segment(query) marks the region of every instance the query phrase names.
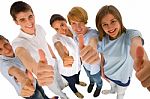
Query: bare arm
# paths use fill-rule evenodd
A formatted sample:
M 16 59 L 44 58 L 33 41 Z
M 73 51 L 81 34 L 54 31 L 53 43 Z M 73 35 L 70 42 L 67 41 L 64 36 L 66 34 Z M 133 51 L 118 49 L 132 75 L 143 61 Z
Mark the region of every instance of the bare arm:
M 136 61 L 136 50 L 138 46 L 141 46 L 142 48 L 142 41 L 140 37 L 136 37 L 132 38 L 131 42 L 131 46 L 130 53 L 134 61 L 135 59 Z M 143 58 L 144 60 L 148 60 L 148 57 L 145 51 L 144 50 L 144 54 Z M 135 66 L 134 69 L 136 69 Z
M 18 47 L 15 51 L 16 54 L 22 62 L 27 69 L 28 70 L 31 72 L 34 72 L 32 73 L 36 74 L 36 70 L 38 65 L 35 60 L 34 60 L 30 54 L 26 49 L 22 47 Z
M 60 56 L 63 61 L 63 63 L 65 67 L 69 67 L 73 65 L 71 64 L 73 64 L 74 60 L 72 56 L 69 56 L 69 53 L 65 46 L 64 47 L 60 41 L 59 41 L 54 44 L 54 45 L 58 52 Z
M 52 49 L 48 43 L 48 47 L 50 52 L 52 56 L 52 57 L 56 59 L 56 57 L 53 51 L 52 50 Z
M 146 53 L 142 45 L 141 38 L 137 37 L 136 37 L 132 39 L 131 44 L 131 55 L 134 60 L 134 68 L 136 72 L 136 76 L 141 83 L 143 87 L 147 87 L 147 88 L 150 92 L 150 71 L 149 73 L 150 67 L 150 62 Z
M 69 55 L 63 50 L 64 47 L 60 41 L 59 41 L 54 44 L 54 45 L 58 52 L 62 60 L 63 60 L 64 57 Z

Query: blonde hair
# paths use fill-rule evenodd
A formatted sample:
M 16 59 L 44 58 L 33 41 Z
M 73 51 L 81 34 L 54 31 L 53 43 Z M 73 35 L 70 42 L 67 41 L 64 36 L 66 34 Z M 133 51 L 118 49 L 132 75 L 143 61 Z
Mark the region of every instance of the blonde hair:
M 69 23 L 70 24 L 71 24 L 70 20 L 76 21 L 79 22 L 85 22 L 83 23 L 87 24 L 88 16 L 86 11 L 81 7 L 73 7 L 69 12 L 67 16 Z

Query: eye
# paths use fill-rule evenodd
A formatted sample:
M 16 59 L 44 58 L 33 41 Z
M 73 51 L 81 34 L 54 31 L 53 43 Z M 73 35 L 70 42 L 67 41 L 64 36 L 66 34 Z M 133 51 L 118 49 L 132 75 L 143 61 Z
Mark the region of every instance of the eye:
M 30 14 L 29 19 L 33 19 L 33 15 L 31 15 Z
M 102 27 L 104 27 L 108 26 L 108 24 L 102 24 Z
M 115 19 L 110 22 L 113 24 L 117 22 L 117 19 Z
M 64 26 L 64 23 L 63 23 L 59 26 Z
M 25 22 L 25 19 L 23 18 L 19 20 L 21 21 L 19 22 Z

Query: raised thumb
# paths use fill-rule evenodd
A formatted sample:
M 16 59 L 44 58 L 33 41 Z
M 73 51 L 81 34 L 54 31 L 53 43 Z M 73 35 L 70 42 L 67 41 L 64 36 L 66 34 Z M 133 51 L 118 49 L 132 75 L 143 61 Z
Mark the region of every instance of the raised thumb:
M 38 62 L 47 63 L 47 59 L 46 59 L 44 51 L 42 49 L 38 49 L 39 57 L 40 57 L 40 61 Z
M 136 56 L 135 63 L 135 67 L 136 71 L 139 71 L 142 67 L 144 54 L 144 50 L 142 46 L 138 46 L 136 50 Z
M 79 34 L 78 36 L 79 46 L 80 50 L 83 49 L 84 45 L 84 38 L 83 34 Z

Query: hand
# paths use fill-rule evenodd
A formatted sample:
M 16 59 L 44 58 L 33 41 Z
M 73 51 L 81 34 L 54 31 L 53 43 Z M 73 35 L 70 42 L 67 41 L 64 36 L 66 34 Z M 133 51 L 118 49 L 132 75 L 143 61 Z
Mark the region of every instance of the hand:
M 96 64 L 100 63 L 100 58 L 98 53 L 97 50 L 90 46 L 84 46 L 84 47 L 81 51 L 80 49 L 80 54 L 81 60 L 87 63 L 92 64 Z
M 72 67 L 72 65 L 74 61 L 73 57 L 71 56 L 66 55 L 65 57 L 64 55 L 63 62 L 64 66 L 67 67 Z
M 97 50 L 93 48 L 93 47 L 89 45 L 90 46 L 85 46 L 84 43 L 84 38 L 83 34 L 79 34 L 78 37 L 79 42 L 80 54 L 81 60 L 87 63 L 92 64 L 98 64 L 96 63 L 100 62 L 99 54 L 98 54 Z
M 47 64 L 47 61 L 45 57 L 45 54 L 42 49 L 39 49 L 39 52 L 40 60 L 38 64 L 37 71 L 36 77 L 37 75 L 37 80 L 40 86 L 44 86 L 45 85 L 46 86 L 52 83 L 54 79 L 54 70 L 52 66 Z
M 33 95 L 35 90 L 31 80 L 29 78 L 25 78 L 27 79 L 23 82 L 25 83 L 21 83 L 22 87 L 20 95 L 23 97 L 29 97 Z
M 148 87 L 146 88 L 150 89 L 150 61 L 146 60 L 144 60 L 144 51 L 143 47 L 139 46 L 138 48 L 137 46 L 136 54 L 136 58 L 134 62 L 135 66 L 136 74 L 136 76 L 143 86 L 144 87 Z

